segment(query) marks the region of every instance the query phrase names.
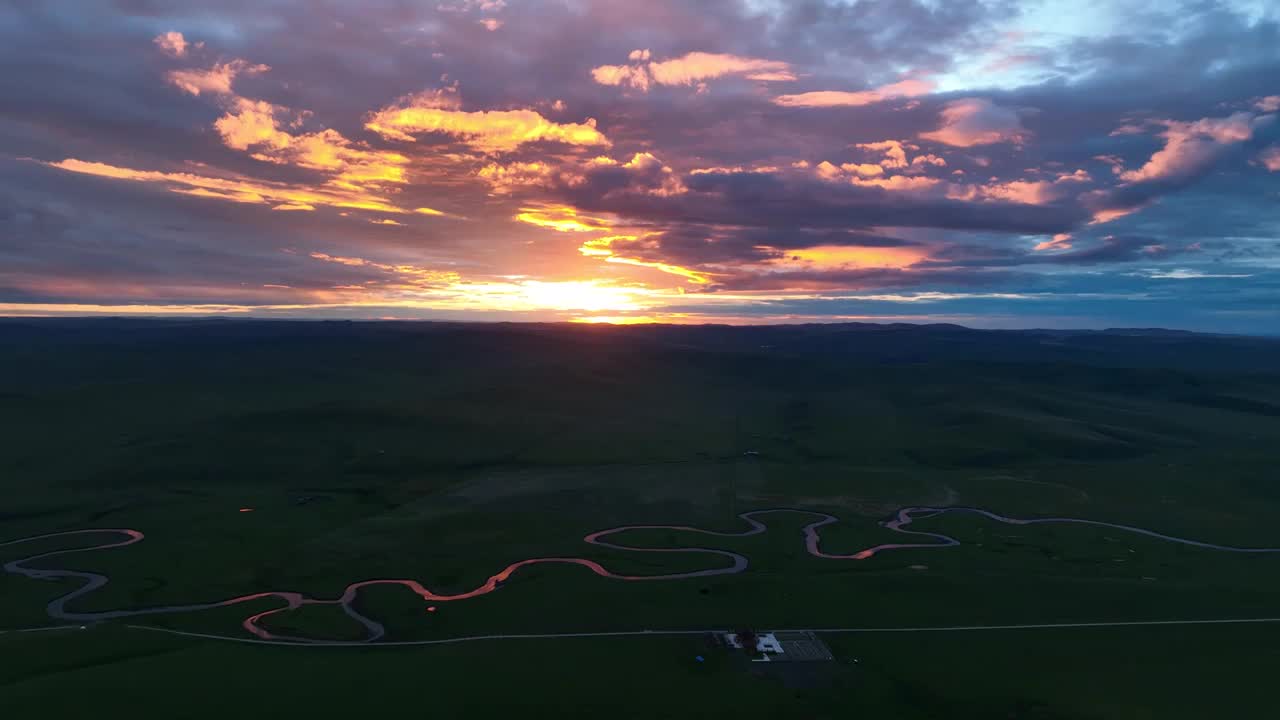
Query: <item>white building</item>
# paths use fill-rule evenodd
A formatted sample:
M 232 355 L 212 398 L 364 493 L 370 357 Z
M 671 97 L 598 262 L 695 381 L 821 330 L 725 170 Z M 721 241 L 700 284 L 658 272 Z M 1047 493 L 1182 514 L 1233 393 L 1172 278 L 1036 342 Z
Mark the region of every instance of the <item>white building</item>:
M 783 650 L 781 645 L 773 633 L 761 633 L 756 636 L 756 652 L 764 655 L 760 658 L 756 658 L 752 661 L 761 662 L 769 662 L 771 655 L 782 654 Z M 726 643 L 731 647 L 738 649 L 743 647 L 736 633 L 727 633 L 723 636 Z

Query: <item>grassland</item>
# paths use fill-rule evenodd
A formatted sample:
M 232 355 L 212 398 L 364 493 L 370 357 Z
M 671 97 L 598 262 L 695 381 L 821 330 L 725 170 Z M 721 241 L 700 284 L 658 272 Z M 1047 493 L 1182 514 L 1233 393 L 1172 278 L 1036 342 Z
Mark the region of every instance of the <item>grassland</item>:
M 1280 354 L 1269 342 L 1206 338 L 1013 336 L 928 329 L 751 335 L 597 328 L 258 324 L 0 324 L 0 421 L 6 429 L 0 461 L 0 540 L 84 527 L 130 527 L 148 535 L 139 545 L 49 561 L 109 575 L 113 581 L 73 609 L 100 610 L 204 602 L 271 588 L 334 598 L 350 581 L 411 577 L 438 591 L 467 591 L 509 563 L 533 556 L 585 556 L 625 574 L 657 574 L 719 565 L 722 559 L 623 552 L 583 544 L 582 535 L 610 526 L 655 523 L 741 531 L 740 511 L 779 506 L 811 508 L 842 518 L 822 532 L 825 550 L 848 553 L 895 537 L 876 523 L 904 504 L 982 506 L 1007 515 L 1086 517 L 1226 544 L 1280 547 L 1280 489 L 1275 472 L 1280 436 Z M 495 716 L 514 707 L 560 707 L 559 717 L 706 715 L 714 706 L 746 716 L 846 717 L 854 711 L 880 711 L 889 717 L 1196 718 L 1264 710 L 1263 668 L 1274 665 L 1277 628 L 1224 626 L 829 637 L 840 663 L 801 690 L 701 648 L 696 638 L 527 640 L 407 649 L 313 649 L 246 646 L 157 635 L 109 623 L 84 631 L 1 635 L 0 694 L 16 708 L 69 717 L 90 692 L 104 710 L 152 699 L 180 718 L 341 709 L 374 688 L 386 704 L 458 717 Z M 889 553 L 859 563 L 816 559 L 804 553 L 800 516 L 777 515 L 766 534 L 695 542 L 742 553 L 753 561 L 745 574 L 654 583 L 612 582 L 577 567 L 539 566 L 523 570 L 495 593 L 426 612 L 421 600 L 399 587 L 370 588 L 357 603 L 398 641 L 478 634 L 720 627 L 925 626 L 1280 615 L 1280 557 L 1227 555 L 1084 526 L 1009 527 L 966 515 L 920 520 L 917 527 L 954 535 L 960 548 Z M 42 605 L 72 586 L 0 574 L 0 630 L 46 624 Z M 336 607 L 314 607 L 270 619 L 272 631 L 336 639 L 358 638 L 360 628 Z M 244 615 L 274 606 L 269 601 L 239 608 L 147 618 L 154 626 L 235 636 Z M 691 541 L 676 531 L 633 531 L 616 538 L 637 546 L 678 547 Z M 82 541 L 60 540 L 0 548 L 0 563 Z M 177 704 L 204 691 L 210 702 Z

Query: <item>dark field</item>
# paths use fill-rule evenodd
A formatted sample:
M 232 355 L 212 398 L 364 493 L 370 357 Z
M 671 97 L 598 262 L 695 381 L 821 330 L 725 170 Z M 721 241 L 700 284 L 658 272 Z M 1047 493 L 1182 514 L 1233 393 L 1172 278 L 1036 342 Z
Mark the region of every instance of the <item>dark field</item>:
M 33 563 L 107 574 L 112 583 L 69 606 L 82 612 L 208 602 L 271 589 L 335 598 L 349 582 L 407 577 L 441 593 L 469 591 L 512 562 L 538 556 L 585 557 L 621 574 L 650 575 L 725 566 L 722 556 L 620 552 L 581 542 L 586 533 L 620 525 L 665 523 L 741 532 L 740 512 L 771 507 L 811 508 L 842 519 L 822 530 L 822 549 L 841 554 L 904 538 L 877 524 L 910 505 L 982 507 L 1010 517 L 1087 517 L 1225 545 L 1280 548 L 1280 341 L 1156 332 L 982 332 L 947 326 L 811 326 L 760 328 L 144 321 L 0 321 L 0 542 L 76 528 L 134 528 L 147 534 L 140 544 Z M 273 647 L 182 637 L 126 627 L 133 624 L 244 638 L 243 617 L 281 605 L 270 598 L 232 608 L 104 622 L 82 630 L 0 634 L 0 706 L 20 717 L 120 716 L 213 717 L 409 711 L 440 717 L 538 716 L 559 717 L 827 717 L 1100 719 L 1270 716 L 1269 677 L 1280 664 L 1280 624 L 1173 626 L 825 635 L 837 659 L 799 685 L 686 637 L 517 639 L 415 647 Z M 581 567 L 541 565 L 522 569 L 494 593 L 425 611 L 423 600 L 395 585 L 365 589 L 355 604 L 399 642 L 475 635 L 717 628 L 875 628 L 1280 617 L 1280 555 L 1224 553 L 1086 525 L 1010 526 L 967 514 L 921 519 L 913 527 L 959 538 L 961 547 L 891 551 L 863 561 L 818 559 L 805 553 L 800 515 L 777 514 L 761 536 L 714 538 L 667 530 L 628 531 L 615 540 L 640 547 L 722 547 L 752 559 L 746 573 L 638 584 L 598 577 Z M 0 631 L 54 625 L 43 606 L 77 585 L 0 573 Z M 335 606 L 311 606 L 267 620 L 273 633 L 358 641 L 364 629 Z M 97 542 L 92 538 L 60 538 L 0 547 L 0 562 Z

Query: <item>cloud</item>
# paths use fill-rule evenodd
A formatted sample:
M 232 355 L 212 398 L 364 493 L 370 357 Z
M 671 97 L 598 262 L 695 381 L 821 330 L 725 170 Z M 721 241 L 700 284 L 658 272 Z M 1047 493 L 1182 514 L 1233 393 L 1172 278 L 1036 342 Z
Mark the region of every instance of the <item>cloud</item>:
M 582 255 L 603 260 L 604 262 L 652 269 L 671 275 L 677 276 L 697 285 L 705 285 L 711 282 L 710 274 L 666 262 L 641 259 L 617 254 L 622 245 L 633 249 L 639 246 L 650 245 L 649 234 L 643 237 L 622 235 L 616 235 L 586 240 L 578 250 Z
M 270 66 L 259 64 L 252 64 L 242 59 L 234 59 L 229 61 L 216 63 L 213 67 L 206 70 L 196 69 L 175 70 L 168 73 L 166 77 L 169 83 L 192 95 L 198 96 L 204 93 L 219 95 L 230 95 L 232 91 L 232 83 L 239 74 L 252 75 L 270 71 Z
M 759 270 L 764 272 L 813 273 L 831 269 L 847 270 L 852 267 L 899 267 L 911 264 L 927 253 L 928 249 L 897 238 L 841 231 L 787 231 L 679 226 L 662 230 L 603 236 L 585 241 L 578 251 L 585 256 L 603 259 L 607 262 L 652 268 L 665 273 L 686 278 L 695 285 L 733 286 L 745 275 Z
M 517 221 L 561 232 L 594 232 L 609 231 L 612 227 L 607 219 L 581 214 L 576 208 L 565 205 L 545 205 L 547 206 L 524 208 L 513 218 Z
M 906 150 L 902 142 L 894 140 L 881 141 L 855 144 L 856 148 L 878 152 L 883 152 L 883 158 L 878 162 L 882 167 L 892 169 L 900 169 L 908 166 Z
M 797 94 L 780 95 L 772 100 L 775 104 L 786 107 L 847 107 L 868 105 L 891 99 L 919 97 L 930 94 L 935 86 L 931 82 L 912 79 L 908 79 L 866 91 L 815 91 Z
M 153 38 L 153 43 L 164 53 L 175 58 L 182 58 L 186 56 L 188 51 L 188 43 L 181 32 L 169 31 Z
M 1280 146 L 1272 146 L 1262 151 L 1257 158 L 1257 162 L 1259 163 L 1269 171 L 1274 172 L 1280 172 Z
M 1272 114 L 1280 63 L 1274 23 L 1232 10 L 1239 3 L 1204 2 L 1062 34 L 1035 26 L 1010 44 L 1004 31 L 1045 14 L 1008 14 L 1009 0 L 806 0 L 801 3 L 523 0 L 503 8 L 481 1 L 323 3 L 227 0 L 193 15 L 178 3 L 136 2 L 78 4 L 75 14 L 41 2 L 0 25 L 0 61 L 23 72 L 0 74 L 6 104 L 0 139 L 0 300 L 76 297 L 109 305 L 130 294 L 140 303 L 295 303 L 300 306 L 333 302 L 405 302 L 425 307 L 527 304 L 523 279 L 553 283 L 605 278 L 717 300 L 646 294 L 642 299 L 679 313 L 702 301 L 734 318 L 871 314 L 871 297 L 938 297 L 926 315 L 962 305 L 980 319 L 1007 310 L 1011 296 L 1042 292 L 1061 324 L 1198 322 L 1213 327 L 1219 311 L 1277 312 L 1277 248 L 1275 151 L 1280 127 L 1255 127 L 1248 141 L 1186 131 L 1211 150 L 1146 168 L 1169 143 L 1160 117 L 1190 124 L 1243 111 Z M 977 97 L 1005 113 L 1004 133 L 1020 140 L 952 145 L 919 135 L 946 131 L 969 142 L 991 128 L 951 128 L 942 114 L 947 102 Z M 443 118 L 378 134 L 363 125 L 409 92 L 437 86 L 462 88 L 463 98 L 430 103 Z M 464 268 L 475 277 L 428 288 L 393 270 L 318 261 L 310 251 L 437 269 Z M 524 139 L 525 126 L 588 124 L 612 145 Z M 1123 270 L 1184 265 L 1204 274 L 1255 274 L 1247 279 L 1153 279 Z M 1134 290 L 1164 293 L 1159 303 L 1084 302 L 1082 294 Z M 512 219 L 571 220 L 558 207 L 572 208 L 585 231 L 566 233 Z M 517 131 L 474 130 L 474 125 L 514 119 L 481 114 L 532 111 Z M 594 289 L 554 285 L 533 292 L 565 300 Z M 185 53 L 152 41 L 156 34 L 182 29 Z M 595 82 L 593 67 L 615 67 L 612 88 Z M 1173 254 L 1204 245 L 1204 266 Z M 240 58 L 272 67 L 266 76 L 249 76 Z M 996 60 L 1034 54 L 1036 62 L 1011 69 Z M 720 62 L 725 57 L 778 63 L 772 68 Z M 1001 284 L 981 301 L 963 288 Z M 1010 313 L 1003 322 L 1028 325 L 1039 319 Z M 486 18 L 505 22 L 491 35 L 480 22 Z M 416 207 L 473 219 L 459 223 Z M 220 51 L 197 49 L 196 34 Z M 408 227 L 373 225 L 388 218 Z
M 278 117 L 285 109 L 264 101 L 235 98 L 230 111 L 215 122 L 215 128 L 229 148 L 251 152 L 254 159 L 275 164 L 291 165 L 332 174 L 331 183 L 349 190 L 361 190 L 367 186 L 385 183 L 400 184 L 407 182 L 405 174 L 409 159 L 400 153 L 373 150 L 352 141 L 331 128 L 309 133 L 293 134 L 281 128 Z
M 365 124 L 366 128 L 388 139 L 414 141 L 417 134 L 440 133 L 454 137 L 478 150 L 486 152 L 509 152 L 529 143 L 550 142 L 579 146 L 610 146 L 610 141 L 597 129 L 595 118 L 589 118 L 583 123 L 556 123 L 531 110 L 462 111 L 456 97 L 440 93 L 423 93 L 406 97 L 396 104 L 382 109 L 370 115 Z
M 1101 238 L 1101 243 L 1084 249 L 1047 256 L 1044 261 L 1059 264 L 1071 264 L 1090 265 L 1102 263 L 1127 262 L 1138 260 L 1156 260 L 1199 250 L 1197 246 L 1173 246 L 1150 237 L 1138 236 L 1115 236 L 1109 235 Z
M 1137 273 L 1142 276 L 1154 279 L 1172 279 L 1176 280 L 1197 279 L 1220 279 L 1253 277 L 1253 274 L 1213 273 L 1207 273 L 1198 270 L 1183 268 L 1177 268 L 1170 270 L 1153 270 Z
M 598 84 L 630 87 L 646 93 L 653 85 L 680 86 L 693 86 L 706 80 L 732 75 L 758 81 L 783 82 L 796 80 L 790 65 L 785 62 L 718 53 L 694 52 L 666 61 L 651 61 L 651 52 L 647 49 L 632 51 L 629 56 L 632 65 L 604 65 L 593 68 L 590 74 Z
M 324 188 L 253 179 L 242 175 L 230 174 L 216 176 L 196 173 L 143 170 L 69 158 L 58 162 L 41 163 L 51 167 L 70 172 L 112 179 L 159 185 L 174 193 L 241 203 L 285 205 L 282 209 L 300 210 L 304 206 L 324 205 L 334 207 L 373 210 L 394 213 L 404 212 L 386 199 L 367 193 L 339 188 Z
M 1060 233 L 1053 236 L 1050 240 L 1041 242 L 1034 246 L 1034 251 L 1059 250 L 1068 250 L 1072 248 L 1072 234 Z
M 489 184 L 492 191 L 499 194 L 508 194 L 518 189 L 539 186 L 551 186 L 555 183 L 559 171 L 556 165 L 541 161 L 514 161 L 507 163 L 489 163 L 477 171 L 477 177 Z
M 811 247 L 788 250 L 769 263 L 770 269 L 833 270 L 876 268 L 907 268 L 928 257 L 929 249 L 925 247 L 911 246 L 881 247 L 850 245 L 816 245 Z
M 998 200 L 1010 202 L 1037 205 L 1044 205 L 1056 202 L 1077 193 L 1078 184 L 1092 182 L 1088 173 L 1080 169 L 1071 173 L 1063 173 L 1053 180 L 1016 180 L 1004 182 L 993 182 L 983 185 L 971 186 L 974 197 L 986 200 Z
M 1165 144 L 1136 169 L 1124 170 L 1121 163 L 1111 161 L 1113 172 L 1120 181 L 1119 185 L 1090 192 L 1082 196 L 1083 202 L 1093 211 L 1094 223 L 1105 223 L 1131 214 L 1151 206 L 1162 196 L 1187 188 L 1214 170 L 1230 153 L 1232 148 L 1252 139 L 1258 130 L 1271 124 L 1276 115 L 1258 115 L 1248 112 L 1238 112 L 1226 117 L 1206 117 L 1195 121 L 1151 120 L 1145 125 L 1165 128 L 1159 134 Z
M 919 146 L 894 140 L 853 144 L 853 148 L 880 155 L 876 162 L 848 162 L 837 165 L 829 161 L 823 161 L 814 166 L 813 173 L 819 178 L 829 182 L 846 181 L 854 185 L 879 188 L 896 192 L 921 192 L 935 190 L 946 190 L 956 197 L 966 197 L 972 200 L 973 190 L 962 190 L 938 178 L 924 176 L 931 169 L 944 168 L 948 165 L 945 159 L 933 154 L 918 155 L 908 160 L 907 150 L 918 151 Z M 890 174 L 896 170 L 900 174 Z
M 1026 133 L 1018 114 L 1015 110 L 997 105 L 989 100 L 981 98 L 966 98 L 949 102 L 942 111 L 942 123 L 936 131 L 921 133 L 918 137 L 956 147 L 968 147 L 1006 142 L 1020 143 L 1025 139 Z
M 633 191 L 662 196 L 678 194 L 687 191 L 681 176 L 651 153 L 638 152 L 625 162 L 603 155 L 585 159 L 567 158 L 527 161 L 491 162 L 479 169 L 475 175 L 487 183 L 494 194 L 504 195 L 532 188 L 555 189 L 582 186 L 590 178 L 601 187 L 608 185 Z M 693 169 L 692 174 L 703 174 L 727 169 Z
M 942 181 L 936 178 L 919 176 L 895 175 L 894 176 L 865 178 L 855 176 L 850 178 L 850 184 L 867 187 L 877 187 L 888 191 L 899 192 L 921 192 L 933 190 L 943 185 Z
M 504 22 L 495 18 L 485 18 L 478 21 L 479 24 L 489 31 L 495 31 L 501 28 Z
M 1127 184 L 1159 180 L 1182 179 L 1198 176 L 1214 165 L 1228 147 L 1251 139 L 1257 126 L 1270 122 L 1274 115 L 1256 116 L 1247 112 L 1239 112 L 1225 118 L 1205 118 L 1192 122 L 1164 120 L 1155 122 L 1166 129 L 1159 134 L 1164 140 L 1164 147 L 1154 153 L 1142 167 L 1120 173 L 1119 178 Z

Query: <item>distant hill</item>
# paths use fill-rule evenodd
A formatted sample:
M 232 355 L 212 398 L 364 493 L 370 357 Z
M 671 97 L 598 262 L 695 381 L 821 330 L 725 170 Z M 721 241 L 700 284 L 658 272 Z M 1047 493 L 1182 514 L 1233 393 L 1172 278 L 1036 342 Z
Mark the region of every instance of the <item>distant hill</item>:
M 314 321 L 246 319 L 0 318 L 0 345 L 219 346 L 302 343 L 321 345 L 446 343 L 462 351 L 513 353 L 551 344 L 546 350 L 609 346 L 628 351 L 682 349 L 774 355 L 828 355 L 853 364 L 978 363 L 1084 364 L 1093 366 L 1266 372 L 1280 370 L 1280 338 L 1211 334 L 1156 328 L 1110 328 L 1102 330 L 979 330 L 952 324 L 848 323 L 753 326 L 705 325 L 659 325 L 614 326 L 559 323 L 468 323 L 416 321 Z

